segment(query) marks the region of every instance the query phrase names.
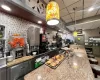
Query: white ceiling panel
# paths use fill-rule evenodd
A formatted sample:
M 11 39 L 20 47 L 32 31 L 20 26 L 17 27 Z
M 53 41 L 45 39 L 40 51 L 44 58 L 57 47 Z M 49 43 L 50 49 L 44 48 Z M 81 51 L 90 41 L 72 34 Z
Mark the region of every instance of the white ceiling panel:
M 82 29 L 83 25 L 75 25 L 76 30 L 81 29 Z
M 100 27 L 100 20 L 93 22 L 93 28 L 97 28 Z
M 82 29 L 83 25 L 70 25 L 72 26 L 68 26 L 66 27 L 72 31 L 75 31 L 73 30 L 77 29 L 75 30 Z
M 66 6 L 68 6 L 80 0 L 63 0 Z
M 71 14 L 72 19 L 75 20 L 74 18 L 74 14 L 76 16 L 76 20 L 82 19 L 82 13 L 83 12 L 80 11 L 76 12 L 76 14 L 74 13 Z
M 74 31 L 74 26 L 66 26 L 69 30 Z
M 74 20 L 74 13 L 73 13 L 74 11 L 73 11 L 73 8 L 78 7 L 78 9 L 77 10 L 78 12 L 76 12 L 76 20 L 79 20 L 82 19 L 82 15 L 83 13 L 82 12 L 83 12 L 82 8 L 83 9 L 83 0 L 55 0 L 59 4 L 59 7 L 60 7 L 60 15 L 63 20 L 67 23 L 72 21 L 72 19 Z M 84 18 L 87 18 L 87 17 L 92 17 L 92 16 L 95 16 L 97 12 L 97 15 L 100 15 L 100 10 L 98 11 L 98 9 L 100 9 L 100 0 L 84 0 L 84 8 L 85 8 L 85 11 L 84 11 Z M 97 22 L 95 22 L 92 24 L 90 23 L 90 24 L 87 23 L 87 24 L 84 24 L 81 26 L 82 27 L 82 29 L 89 29 L 90 28 L 91 29 L 91 28 L 94 28 L 99 26 L 99 22 L 97 23 Z M 92 7 L 96 8 L 94 10 L 90 12 L 87 10 Z M 47 4 L 50 0 L 44 0 Z M 70 30 L 74 28 L 70 26 L 70 27 L 68 27 Z M 80 26 L 76 28 L 80 28 Z M 69 15 L 69 13 L 72 13 Z M 69 10 L 67 11 L 67 9 Z M 97 11 L 98 11 L 98 14 Z M 66 9 L 66 8 L 68 8 Z M 71 18 L 73 18 L 71 19 Z M 95 25 L 93 26 L 93 25 Z M 82 12 L 81 12 L 82 11 Z
M 100 0 L 96 0 L 96 3 L 100 3 Z
M 99 27 L 100 29 L 100 19 L 98 20 L 97 20 L 89 22 L 78 24 L 76 24 L 76 27 L 75 25 L 67 26 L 66 27 L 71 30 L 72 30 L 73 32 L 75 26 L 76 28 L 76 29 L 80 29 L 84 30 L 89 29 L 94 29 Z
M 74 12 L 73 8 L 76 8 L 76 6 L 78 11 L 83 9 L 82 0 L 79 1 L 72 5 L 68 7 L 67 8 L 69 12 L 69 13 L 73 13 Z M 70 1 L 71 1 L 72 0 L 70 0 Z
M 98 9 L 97 15 L 99 15 L 100 13 L 100 2 L 97 4 L 96 4 L 95 8 Z
M 67 23 L 72 22 L 72 19 L 68 19 L 64 21 Z
M 68 12 L 66 8 L 61 10 L 60 11 L 60 16 L 64 16 L 68 14 Z
M 97 14 L 98 15 L 100 15 L 100 8 Z
M 84 0 L 84 8 L 90 7 L 96 4 L 96 2 L 97 4 L 99 0 Z
M 70 15 L 66 15 L 68 16 L 60 17 L 65 21 L 69 19 L 71 19 Z
M 78 20 L 82 19 L 82 16 L 76 16 L 76 20 Z
M 100 8 L 100 2 L 98 2 L 98 3 L 93 6 Z
M 91 17 L 91 16 L 95 16 L 97 12 L 97 10 L 94 10 L 90 12 L 89 11 L 85 11 L 84 14 L 84 18 Z
M 91 23 L 82 24 L 81 23 L 82 27 L 83 30 L 87 29 L 91 29 L 91 28 L 93 25 L 93 23 L 89 22 Z
M 91 28 L 93 24 L 91 23 L 84 23 L 86 24 L 82 23 L 84 24 L 78 24 L 70 26 L 68 26 L 66 27 L 70 29 L 71 27 L 71 30 L 74 30 L 74 26 L 76 29 L 76 30 L 80 29 L 84 30 L 87 29 L 91 29 Z M 72 29 L 72 28 L 73 28 L 73 29 Z
M 54 0 L 59 4 L 60 10 L 66 7 L 65 6 L 65 5 L 62 0 Z

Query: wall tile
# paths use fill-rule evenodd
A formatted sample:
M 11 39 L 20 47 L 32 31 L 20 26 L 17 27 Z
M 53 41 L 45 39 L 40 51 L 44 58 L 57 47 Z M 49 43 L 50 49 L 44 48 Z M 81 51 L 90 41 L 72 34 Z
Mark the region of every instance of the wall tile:
M 0 12 L 0 25 L 4 25 L 5 27 L 5 41 L 6 39 L 5 44 L 5 52 L 6 52 L 10 49 L 8 47 L 8 43 L 9 39 L 12 34 L 17 33 L 24 37 L 26 40 L 27 38 L 27 30 L 30 26 L 37 27 L 41 27 L 33 23 L 20 18 L 18 18 L 14 16 L 13 16 Z

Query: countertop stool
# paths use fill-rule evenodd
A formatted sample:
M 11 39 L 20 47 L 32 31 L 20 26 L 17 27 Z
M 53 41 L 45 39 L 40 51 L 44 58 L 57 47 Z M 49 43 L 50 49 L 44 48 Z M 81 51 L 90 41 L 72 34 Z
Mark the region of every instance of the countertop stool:
M 100 76 L 100 66 L 99 65 L 91 64 L 91 66 L 95 77 L 96 79 L 99 74 Z
M 86 53 L 88 54 L 93 54 L 93 52 L 91 51 L 89 52 Z
M 96 57 L 92 54 L 88 54 L 88 58 L 94 58 Z
M 98 64 L 98 61 L 94 58 L 89 58 L 90 65 L 91 64 Z

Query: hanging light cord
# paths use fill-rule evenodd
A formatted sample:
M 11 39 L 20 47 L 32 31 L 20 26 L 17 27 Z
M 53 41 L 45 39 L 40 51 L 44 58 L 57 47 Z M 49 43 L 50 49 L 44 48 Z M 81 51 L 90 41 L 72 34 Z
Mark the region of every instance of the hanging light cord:
M 74 8 L 73 7 L 74 12 L 74 16 L 75 26 L 76 24 L 76 8 L 78 7 Z M 73 28 L 76 30 L 76 27 Z

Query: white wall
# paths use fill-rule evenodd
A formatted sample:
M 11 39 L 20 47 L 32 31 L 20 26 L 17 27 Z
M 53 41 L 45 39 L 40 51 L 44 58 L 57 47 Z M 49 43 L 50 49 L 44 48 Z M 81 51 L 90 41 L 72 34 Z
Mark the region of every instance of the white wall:
M 11 36 L 16 33 L 21 35 L 22 36 L 26 39 L 27 39 L 27 30 L 30 26 L 37 27 L 41 27 L 33 23 L 20 18 L 18 18 L 14 16 L 13 16 L 0 12 L 0 25 L 4 25 L 5 27 L 5 51 L 6 53 L 9 49 L 8 48 L 8 43 L 10 39 L 10 35 Z
M 0 12 L 0 25 L 4 25 L 5 27 L 5 51 L 6 53 L 9 49 L 8 48 L 9 37 L 13 35 L 11 34 L 15 34 L 16 33 L 22 35 L 26 40 L 27 38 L 27 29 L 31 26 L 36 27 L 40 27 L 38 28 L 42 27 L 33 23 L 20 18 L 10 15 L 9 15 L 5 13 Z M 53 34 L 54 36 L 56 33 L 57 32 L 50 29 L 46 29 L 48 30 L 45 32 L 50 33 L 49 40 L 50 41 L 52 41 Z
M 85 40 L 88 40 L 89 37 L 100 37 L 99 31 L 100 33 L 100 28 L 98 28 L 96 29 L 84 30 L 83 33 L 85 36 Z

